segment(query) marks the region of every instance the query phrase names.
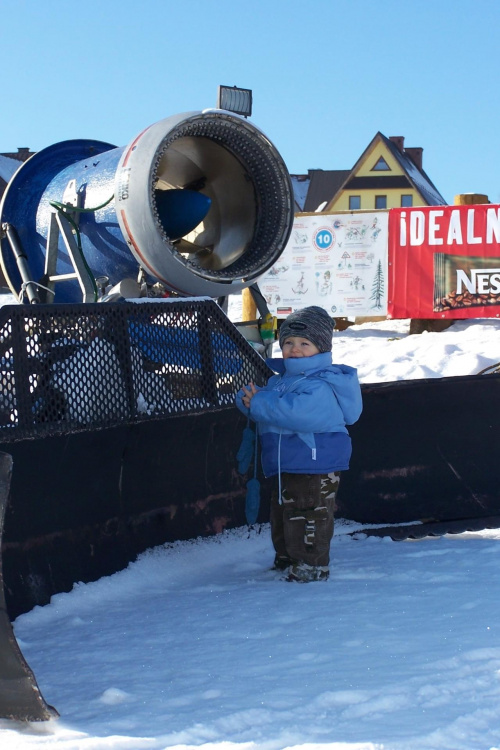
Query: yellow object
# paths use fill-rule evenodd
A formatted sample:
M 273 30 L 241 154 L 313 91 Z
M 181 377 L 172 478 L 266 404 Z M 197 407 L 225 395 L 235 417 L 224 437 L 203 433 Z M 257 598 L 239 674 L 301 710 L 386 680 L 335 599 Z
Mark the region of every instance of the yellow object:
M 461 194 L 455 195 L 454 200 L 454 205 L 466 205 L 485 204 L 489 204 L 488 196 L 483 194 L 469 193 L 465 194 Z
M 257 311 L 256 304 L 253 298 L 249 289 L 246 288 L 242 290 L 242 322 L 246 321 L 255 320 L 257 316 Z
M 277 329 L 277 318 L 268 313 L 260 325 L 260 332 L 263 343 L 266 344 L 270 342 L 275 340 L 275 333 Z

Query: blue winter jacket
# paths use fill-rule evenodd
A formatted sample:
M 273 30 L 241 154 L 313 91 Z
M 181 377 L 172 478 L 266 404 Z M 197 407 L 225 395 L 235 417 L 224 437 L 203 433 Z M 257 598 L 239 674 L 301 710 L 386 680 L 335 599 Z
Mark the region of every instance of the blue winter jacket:
M 245 392 L 239 391 L 236 397 L 236 406 L 258 424 L 262 448 L 262 465 L 265 476 L 272 476 L 281 472 L 312 474 L 322 474 L 348 469 L 351 452 L 351 441 L 346 426 L 355 423 L 362 412 L 362 397 L 356 369 L 345 365 L 331 364 L 331 351 L 309 357 L 267 360 L 267 364 L 278 374 L 271 377 L 265 387 L 259 390 L 251 400 L 249 410 L 244 406 L 242 400 Z

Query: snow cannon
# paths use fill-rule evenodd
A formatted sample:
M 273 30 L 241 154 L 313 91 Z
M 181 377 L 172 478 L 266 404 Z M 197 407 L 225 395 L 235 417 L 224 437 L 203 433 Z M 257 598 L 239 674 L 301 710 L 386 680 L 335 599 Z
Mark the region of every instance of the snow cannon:
M 174 115 L 147 127 L 124 148 L 92 139 L 63 141 L 39 151 L 20 167 L 7 186 L 0 209 L 0 258 L 3 274 L 12 292 L 23 302 L 96 302 L 125 297 L 181 295 L 220 298 L 243 290 L 277 261 L 286 244 L 293 224 L 293 192 L 288 171 L 277 149 L 260 130 L 244 118 L 224 110 L 207 110 Z

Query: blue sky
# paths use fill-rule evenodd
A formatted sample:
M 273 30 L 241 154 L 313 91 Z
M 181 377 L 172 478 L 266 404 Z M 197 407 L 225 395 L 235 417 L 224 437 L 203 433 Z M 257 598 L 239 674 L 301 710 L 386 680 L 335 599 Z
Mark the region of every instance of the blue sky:
M 0 153 L 27 146 L 36 151 L 57 142 L 75 138 L 102 139 L 123 147 L 148 125 L 173 114 L 215 106 L 218 84 L 236 85 L 253 89 L 254 105 L 252 119 L 277 146 L 291 173 L 302 173 L 311 168 L 350 169 L 379 129 L 386 136 L 403 135 L 407 146 L 423 146 L 424 169 L 450 204 L 457 193 L 482 192 L 500 204 L 500 120 L 498 31 L 500 24 L 499 0 L 239 0 L 85 0 L 77 4 L 52 0 L 0 0 L 2 96 L 0 128 Z

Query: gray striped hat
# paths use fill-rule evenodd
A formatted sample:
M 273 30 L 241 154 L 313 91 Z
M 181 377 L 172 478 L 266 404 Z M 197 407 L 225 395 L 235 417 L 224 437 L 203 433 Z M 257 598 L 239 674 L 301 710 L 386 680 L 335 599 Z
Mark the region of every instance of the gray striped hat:
M 279 344 L 282 349 L 285 338 L 292 336 L 302 337 L 307 339 L 317 346 L 320 353 L 327 352 L 332 350 L 332 338 L 335 322 L 324 309 L 318 306 L 309 306 L 291 314 L 284 320 L 279 329 Z

